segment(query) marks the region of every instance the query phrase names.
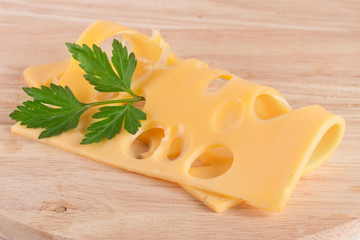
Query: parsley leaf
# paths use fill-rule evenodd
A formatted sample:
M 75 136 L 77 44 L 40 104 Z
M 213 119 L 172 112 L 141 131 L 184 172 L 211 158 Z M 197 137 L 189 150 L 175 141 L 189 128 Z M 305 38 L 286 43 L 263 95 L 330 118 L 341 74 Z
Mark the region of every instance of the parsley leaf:
M 29 128 L 43 128 L 47 129 L 40 134 L 39 139 L 60 135 L 61 133 L 77 127 L 80 117 L 90 106 L 87 105 L 78 101 L 68 87 L 64 87 L 53 84 L 49 85 L 51 87 L 41 86 L 41 89 L 37 88 L 22 88 L 29 96 L 33 97 L 34 101 L 27 101 L 23 102 L 23 106 L 18 106 L 18 110 L 13 111 L 9 116 L 14 120 L 19 121 L 21 125 L 25 125 Z
M 129 133 L 134 134 L 138 131 L 138 129 L 141 125 L 140 120 L 146 120 L 146 114 L 142 111 L 136 108 L 132 104 L 128 104 L 123 106 L 108 106 L 100 108 L 98 112 L 93 115 L 93 119 L 104 119 L 99 121 L 92 123 L 87 130 L 91 132 L 86 134 L 81 144 L 87 144 L 96 142 L 99 142 L 105 138 L 110 139 L 119 133 L 123 124 L 125 128 Z
M 40 138 L 46 138 L 58 135 L 69 130 L 77 127 L 81 116 L 85 111 L 91 107 L 109 104 L 124 104 L 119 106 L 109 106 L 100 108 L 98 112 L 93 115 L 93 119 L 103 119 L 90 125 L 87 133 L 81 144 L 97 143 L 106 138 L 111 139 L 121 131 L 122 127 L 131 134 L 135 134 L 141 125 L 140 120 L 146 120 L 146 114 L 139 109 L 135 108 L 132 104 L 139 101 L 145 101 L 144 97 L 136 95 L 130 88 L 131 80 L 137 64 L 134 53 L 128 54 L 127 48 L 114 38 L 113 45 L 112 60 L 116 73 L 108 59 L 107 55 L 100 48 L 94 44 L 91 50 L 85 43 L 82 47 L 73 43 L 65 43 L 74 58 L 80 62 L 79 66 L 85 70 L 84 78 L 94 85 L 96 90 L 103 92 L 127 92 L 134 98 L 124 99 L 117 99 L 88 103 L 83 103 L 77 100 L 70 88 L 52 84 L 48 87 L 43 85 L 41 88 L 23 88 L 26 94 L 33 98 L 33 101 L 26 101 L 9 115 L 11 118 L 19 122 L 29 128 L 45 128 L 38 137 Z
M 114 40 L 112 46 L 113 47 L 112 54 L 113 54 L 112 58 L 112 62 L 119 76 L 119 78 L 123 80 L 126 86 L 130 89 L 131 79 L 136 67 L 137 63 L 134 53 L 130 53 L 128 57 L 128 52 L 126 47 L 121 44 L 120 42 L 115 39 Z
M 134 96 L 138 96 L 132 92 L 130 88 L 131 80 L 133 74 L 136 67 L 137 62 L 133 53 L 128 56 L 128 52 L 126 46 L 123 46 L 118 40 L 114 39 L 112 44 L 113 50 L 112 62 L 118 74 L 114 71 L 105 52 L 99 47 L 94 44 L 92 50 L 85 44 L 82 47 L 74 43 L 66 43 L 67 49 L 73 54 L 73 58 L 80 62 L 79 66 L 85 71 L 84 78 L 89 81 L 89 83 L 95 86 L 95 89 L 101 92 L 126 92 Z

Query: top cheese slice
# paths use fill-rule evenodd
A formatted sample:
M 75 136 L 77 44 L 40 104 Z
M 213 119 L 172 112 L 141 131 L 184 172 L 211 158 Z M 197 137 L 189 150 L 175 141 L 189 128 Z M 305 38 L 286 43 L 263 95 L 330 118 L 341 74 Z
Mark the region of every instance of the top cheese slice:
M 138 63 L 133 79 L 132 87 L 134 92 L 147 98 L 143 110 L 147 115 L 148 119 L 142 122 L 142 127 L 135 136 L 123 131 L 112 140 L 90 145 L 79 145 L 87 127 L 92 121 L 90 112 L 81 118 L 79 126 L 75 129 L 55 137 L 40 140 L 55 146 L 116 167 L 181 184 L 194 195 L 216 211 L 222 211 L 243 200 L 249 204 L 268 211 L 282 211 L 300 176 L 319 166 L 335 151 L 344 133 L 345 125 L 344 119 L 317 106 L 310 106 L 292 111 L 281 94 L 274 89 L 246 81 L 224 70 L 211 68 L 205 63 L 195 59 L 181 60 L 173 53 L 159 35 L 149 38 L 133 30 L 111 22 L 97 21 L 80 38 L 78 44 L 99 44 L 109 37 L 117 33 L 121 33 L 124 41 L 130 42 Z M 66 71 L 60 70 L 48 74 L 28 69 L 25 73 L 28 82 L 33 86 L 54 82 L 53 76 L 60 76 L 56 83 L 69 86 L 80 101 L 89 102 L 107 99 L 127 98 L 127 94 L 100 94 L 82 77 L 83 71 L 74 59 L 70 63 L 62 62 L 57 65 L 66 66 Z M 11 131 L 36 139 L 40 129 L 28 129 L 16 123 Z M 214 92 L 208 88 L 218 78 L 227 80 L 223 86 Z M 133 150 L 137 142 L 145 142 L 149 147 L 146 152 L 140 153 Z

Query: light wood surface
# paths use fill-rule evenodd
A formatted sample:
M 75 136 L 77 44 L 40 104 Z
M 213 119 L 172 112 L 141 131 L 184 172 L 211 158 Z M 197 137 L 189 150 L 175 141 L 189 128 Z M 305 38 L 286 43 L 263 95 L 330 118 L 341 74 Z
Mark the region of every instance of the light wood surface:
M 360 2 L 356 0 L 340 1 L 336 0 L 270 1 L 212 1 L 208 0 L 140 1 L 83 0 L 79 1 L 11 0 L 0 0 L 0 96 L 1 102 L 0 115 L 0 237 L 7 239 L 152 239 L 323 239 L 360 239 L 360 13 Z M 283 212 L 278 214 L 269 214 L 243 204 L 222 214 L 213 213 L 177 185 L 113 168 L 10 133 L 10 127 L 13 123 L 7 115 L 25 98 L 20 88 L 25 85 L 21 72 L 25 67 L 47 62 L 60 60 L 69 56 L 64 46 L 64 42 L 74 42 L 85 28 L 97 19 L 113 20 L 150 34 L 150 28 L 160 28 L 162 34 L 176 53 L 184 58 L 198 58 L 207 62 L 213 67 L 224 68 L 248 80 L 274 87 L 282 93 L 294 109 L 312 104 L 318 104 L 344 117 L 348 123 L 344 139 L 336 153 L 320 168 L 301 180 Z

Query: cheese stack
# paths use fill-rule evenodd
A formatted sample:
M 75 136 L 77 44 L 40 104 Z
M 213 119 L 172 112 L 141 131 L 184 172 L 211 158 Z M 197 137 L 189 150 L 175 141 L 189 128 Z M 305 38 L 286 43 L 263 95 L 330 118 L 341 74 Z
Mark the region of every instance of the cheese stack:
M 291 109 L 282 95 L 274 89 L 244 80 L 224 70 L 211 68 L 204 62 L 194 59 L 183 60 L 177 57 L 156 30 L 151 38 L 144 35 L 137 31 L 112 22 L 99 20 L 92 25 L 79 37 L 78 44 L 99 45 L 110 37 L 120 33 L 123 42 L 130 46 L 136 57 L 138 62 L 132 81 L 132 90 L 146 99 L 143 110 L 148 116 L 135 136 L 123 131 L 113 139 L 96 144 L 84 145 L 80 144 L 87 127 L 94 121 L 89 113 L 83 116 L 78 127 L 61 135 L 40 141 L 87 157 L 100 162 L 131 171 L 177 183 L 216 212 L 221 212 L 243 201 L 253 206 L 272 212 L 277 212 L 282 210 L 300 177 L 321 165 L 335 151 L 344 133 L 345 123 L 343 118 L 329 112 L 318 106 L 310 106 L 295 110 Z M 127 94 L 98 93 L 83 77 L 84 72 L 73 58 L 59 62 L 40 65 L 26 69 L 24 73 L 26 81 L 32 86 L 37 87 L 54 83 L 69 87 L 81 102 L 91 102 L 108 99 L 129 98 Z M 11 128 L 14 133 L 37 139 L 41 129 L 32 129 L 16 124 Z

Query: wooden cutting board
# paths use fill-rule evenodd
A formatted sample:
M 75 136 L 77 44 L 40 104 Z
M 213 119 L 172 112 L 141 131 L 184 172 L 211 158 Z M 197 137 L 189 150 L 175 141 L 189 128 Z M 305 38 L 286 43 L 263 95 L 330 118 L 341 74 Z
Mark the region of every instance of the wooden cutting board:
M 358 0 L 338 1 L 332 0 L 214 1 L 207 0 L 147 1 L 113 1 L 109 0 L 53 1 L 38 0 L 16 1 L 0 0 L 0 79 L 1 83 L 0 94 L 1 103 L 0 120 L 0 237 L 10 239 L 180 239 L 360 239 L 360 4 Z M 149 34 L 151 28 L 160 28 L 162 34 L 176 53 L 184 58 L 194 57 L 206 61 L 213 67 L 224 68 L 248 80 L 271 86 L 282 92 L 294 109 L 313 104 L 318 104 L 346 119 L 347 129 L 344 139 L 336 153 L 320 168 L 302 179 L 282 213 L 270 214 L 243 204 L 222 214 L 212 212 L 177 185 L 116 169 L 10 133 L 11 120 L 7 115 L 26 98 L 20 88 L 25 85 L 21 72 L 25 67 L 46 62 L 61 60 L 69 56 L 64 46 L 64 42 L 74 42 L 84 29 L 97 19 L 113 20 Z

